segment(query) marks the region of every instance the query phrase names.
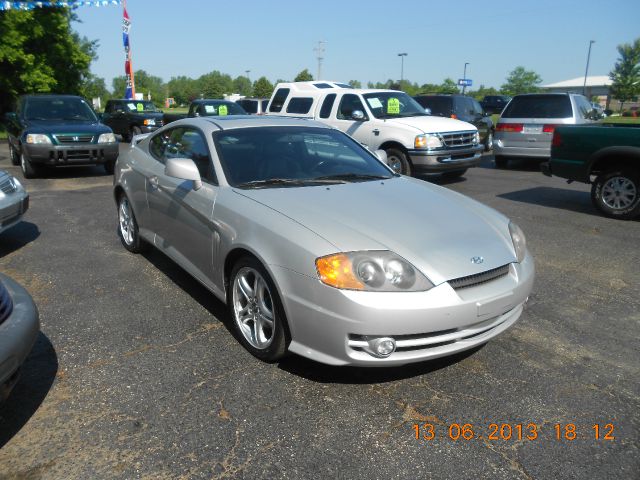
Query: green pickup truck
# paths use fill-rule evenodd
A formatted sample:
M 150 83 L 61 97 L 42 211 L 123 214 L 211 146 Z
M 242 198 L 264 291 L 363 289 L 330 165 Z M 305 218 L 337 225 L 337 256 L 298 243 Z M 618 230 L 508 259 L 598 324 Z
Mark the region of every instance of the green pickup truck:
M 577 181 L 592 184 L 591 197 L 595 207 L 608 217 L 627 220 L 640 216 L 640 124 L 608 124 L 604 125 L 566 126 L 555 128 L 552 143 L 550 160 L 541 165 L 542 171 L 545 175 L 566 178 L 568 182 Z

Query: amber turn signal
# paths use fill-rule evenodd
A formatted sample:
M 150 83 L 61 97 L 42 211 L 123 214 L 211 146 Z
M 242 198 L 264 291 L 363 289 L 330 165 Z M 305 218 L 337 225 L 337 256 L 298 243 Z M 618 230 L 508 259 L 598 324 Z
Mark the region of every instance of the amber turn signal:
M 365 285 L 355 277 L 351 261 L 347 255 L 340 253 L 316 259 L 316 266 L 319 277 L 322 282 L 333 287 L 342 289 L 363 290 Z

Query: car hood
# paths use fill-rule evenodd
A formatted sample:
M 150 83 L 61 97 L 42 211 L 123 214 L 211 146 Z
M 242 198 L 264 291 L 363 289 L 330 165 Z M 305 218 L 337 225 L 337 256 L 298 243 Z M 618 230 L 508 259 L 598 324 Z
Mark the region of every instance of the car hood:
M 308 228 L 335 246 L 337 252 L 365 250 L 390 250 L 403 257 L 424 273 L 436 285 L 448 280 L 482 272 L 516 261 L 513 246 L 508 229 L 508 219 L 497 212 L 460 194 L 419 180 L 401 177 L 388 180 L 312 187 L 245 190 L 234 189 L 236 192 L 279 212 L 294 221 Z M 484 262 L 478 265 L 471 262 L 471 257 L 483 257 Z
M 145 119 L 151 119 L 162 120 L 164 116 L 164 112 L 132 112 L 132 115 L 138 118 Z
M 405 117 L 389 119 L 385 120 L 386 122 L 413 127 L 424 133 L 451 132 L 469 130 L 478 130 L 475 126 L 469 123 L 460 120 L 434 116 L 421 116 L 417 117 Z
M 109 127 L 96 121 L 61 121 L 50 120 L 48 121 L 28 121 L 25 129 L 25 133 L 42 133 L 49 134 L 94 133 L 92 134 L 108 133 L 112 131 Z

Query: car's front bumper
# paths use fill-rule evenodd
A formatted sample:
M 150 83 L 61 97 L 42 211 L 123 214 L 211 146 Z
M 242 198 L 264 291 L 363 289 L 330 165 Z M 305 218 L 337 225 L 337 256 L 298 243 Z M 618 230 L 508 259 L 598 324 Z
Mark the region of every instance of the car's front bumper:
M 23 144 L 23 149 L 26 156 L 29 161 L 34 164 L 50 166 L 77 165 L 95 165 L 113 162 L 117 159 L 119 151 L 118 142 L 101 144 L 89 143 L 74 145 L 32 144 Z
M 425 150 L 410 150 L 408 151 L 411 162 L 415 172 L 432 173 L 443 172 L 464 169 L 477 166 L 481 162 L 483 146 L 478 145 L 473 147 L 461 149 Z
M 37 308 L 28 292 L 22 287 L 7 276 L 0 274 L 0 279 L 8 291 L 13 303 L 13 311 L 0 325 L 0 402 L 6 398 L 17 381 L 20 368 L 30 352 L 36 340 L 39 330 L 39 316 Z
M 481 345 L 508 328 L 519 318 L 532 288 L 534 277 L 534 265 L 532 257 L 528 254 L 523 262 L 510 264 L 508 275 L 479 285 L 455 290 L 446 282 L 424 292 L 386 293 L 339 290 L 322 284 L 317 278 L 306 277 L 279 267 L 273 267 L 289 323 L 292 339 L 289 347 L 290 351 L 323 363 L 334 365 L 391 366 L 443 357 Z M 370 338 L 393 337 L 398 349 L 387 358 L 378 358 L 368 353 L 363 347 Z
M 11 194 L 0 200 L 0 233 L 10 228 L 20 221 L 23 215 L 29 209 L 29 195 L 23 190 L 19 193 Z

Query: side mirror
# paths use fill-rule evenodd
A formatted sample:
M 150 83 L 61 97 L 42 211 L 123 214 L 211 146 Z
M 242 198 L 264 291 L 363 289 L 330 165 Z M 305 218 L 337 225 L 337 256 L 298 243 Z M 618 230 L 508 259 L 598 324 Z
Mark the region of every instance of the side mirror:
M 17 117 L 16 113 L 14 112 L 6 112 L 4 118 L 5 116 L 5 120 L 11 122 L 16 121 Z
M 387 155 L 386 151 L 379 149 L 375 151 L 374 154 L 379 160 L 386 164 L 387 164 Z
M 165 168 L 165 175 L 180 179 L 193 181 L 193 190 L 199 190 L 202 186 L 202 181 L 198 169 L 193 161 L 187 158 L 171 158 L 167 160 Z
M 424 110 L 427 115 L 431 115 L 432 113 L 431 109 L 429 108 L 424 108 Z
M 364 121 L 365 119 L 364 112 L 360 110 L 354 110 L 352 113 L 352 119 L 358 121 Z

